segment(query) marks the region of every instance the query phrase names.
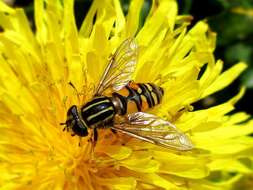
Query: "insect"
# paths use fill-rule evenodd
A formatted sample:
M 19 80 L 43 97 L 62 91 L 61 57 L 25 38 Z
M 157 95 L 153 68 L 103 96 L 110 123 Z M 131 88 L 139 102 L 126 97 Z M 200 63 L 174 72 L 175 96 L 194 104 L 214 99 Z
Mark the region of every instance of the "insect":
M 62 123 L 68 131 L 71 130 L 73 134 L 82 137 L 88 136 L 88 129 L 93 129 L 94 141 L 97 141 L 97 128 L 110 128 L 115 131 L 123 133 L 144 141 L 169 148 L 179 150 L 191 150 L 193 146 L 189 138 L 185 134 L 180 131 L 170 122 L 151 114 L 143 112 L 155 106 L 161 102 L 164 92 L 162 88 L 150 83 L 136 83 L 130 80 L 135 68 L 137 61 L 138 46 L 133 38 L 129 38 L 122 42 L 122 43 L 111 57 L 109 62 L 102 76 L 93 96 L 92 100 L 80 107 L 74 105 L 69 108 L 67 112 L 67 119 L 65 123 Z M 105 96 L 104 93 L 108 88 L 113 89 L 113 92 L 110 96 Z M 116 115 L 122 118 L 119 122 L 116 118 Z

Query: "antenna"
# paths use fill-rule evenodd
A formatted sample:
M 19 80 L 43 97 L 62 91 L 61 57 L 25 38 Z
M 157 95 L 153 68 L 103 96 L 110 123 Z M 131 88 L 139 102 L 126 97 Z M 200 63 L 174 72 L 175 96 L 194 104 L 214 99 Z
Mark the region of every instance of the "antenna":
M 80 97 L 78 91 L 72 82 L 71 81 L 67 83 L 74 89 L 74 90 L 77 96 L 78 101 L 80 104 Z

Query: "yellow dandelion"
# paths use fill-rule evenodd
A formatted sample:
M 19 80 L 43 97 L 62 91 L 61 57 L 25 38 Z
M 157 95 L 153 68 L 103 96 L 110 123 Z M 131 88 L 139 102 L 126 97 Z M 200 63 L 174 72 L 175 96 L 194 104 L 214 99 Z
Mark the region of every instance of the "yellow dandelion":
M 139 15 L 143 4 L 143 0 L 132 0 L 126 17 L 124 16 L 119 0 L 94 0 L 79 31 L 76 26 L 73 10 L 74 0 L 62 0 L 51 1 L 35 0 L 35 13 L 36 33 L 32 31 L 22 8 L 13 9 L 0 1 L 0 25 L 2 29 L 0 36 L 0 114 L 0 189 L 85 189 L 89 190 L 110 189 L 170 189 L 216 190 L 231 189 L 245 174 L 252 175 L 252 169 L 248 163 L 252 162 L 253 139 L 247 135 L 253 132 L 253 122 L 246 113 L 240 112 L 232 115 L 228 113 L 234 109 L 234 105 L 244 93 L 244 88 L 234 97 L 222 104 L 206 109 L 196 110 L 190 105 L 228 86 L 246 67 L 243 62 L 222 73 L 222 60 L 215 61 L 213 53 L 215 46 L 215 35 L 205 22 L 199 22 L 187 32 L 190 16 L 177 16 L 177 3 L 172 0 L 154 0 L 143 27 L 139 29 Z M 78 105 L 84 104 L 90 100 L 110 57 L 122 41 L 134 35 L 139 48 L 138 64 L 133 78 L 135 82 L 151 82 L 164 87 L 164 97 L 161 104 L 148 112 L 170 121 L 190 137 L 195 147 L 192 151 L 174 151 L 142 141 L 123 134 L 113 134 L 110 130 L 104 129 L 99 130 L 99 136 L 94 155 L 90 153 L 91 145 L 87 137 L 82 138 L 80 147 L 78 137 L 72 137 L 70 133 L 63 132 L 60 123 L 65 121 L 68 108 L 73 104 Z M 73 83 L 79 94 L 69 85 L 69 80 Z M 200 69 L 206 66 L 204 73 L 200 77 Z

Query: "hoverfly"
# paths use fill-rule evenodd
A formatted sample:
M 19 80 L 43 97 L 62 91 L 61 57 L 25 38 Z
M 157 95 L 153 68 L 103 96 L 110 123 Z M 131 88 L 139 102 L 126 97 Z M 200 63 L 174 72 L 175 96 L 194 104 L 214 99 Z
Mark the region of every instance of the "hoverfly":
M 137 61 L 137 52 L 138 48 L 136 43 L 133 38 L 129 38 L 122 43 L 111 57 L 109 62 L 101 78 L 92 100 L 80 107 L 73 105 L 67 110 L 67 119 L 65 123 L 62 123 L 68 131 L 71 130 L 73 134 L 82 137 L 88 136 L 88 129 L 93 129 L 93 137 L 95 142 L 97 139 L 97 128 L 110 128 L 115 131 L 123 133 L 144 141 L 176 150 L 189 150 L 193 148 L 193 145 L 187 136 L 179 130 L 170 122 L 151 114 L 145 113 L 146 110 L 153 107 L 161 102 L 162 97 L 164 93 L 163 89 L 151 83 L 136 83 L 130 80 L 135 68 Z M 104 92 L 109 88 L 113 89 L 113 93 L 109 97 L 104 95 Z M 115 119 L 117 114 L 124 121 L 118 121 Z

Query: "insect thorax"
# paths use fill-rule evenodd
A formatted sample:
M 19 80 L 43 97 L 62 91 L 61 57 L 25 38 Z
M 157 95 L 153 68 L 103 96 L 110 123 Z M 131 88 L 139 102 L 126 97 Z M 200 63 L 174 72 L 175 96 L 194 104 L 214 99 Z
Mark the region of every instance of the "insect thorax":
M 109 97 L 101 96 L 100 97 L 96 97 L 89 102 L 84 105 L 81 109 L 81 114 L 83 119 L 90 128 L 92 128 L 96 126 L 99 127 L 105 127 L 109 124 L 113 122 L 113 119 L 115 115 L 115 109 L 113 104 L 110 98 Z

